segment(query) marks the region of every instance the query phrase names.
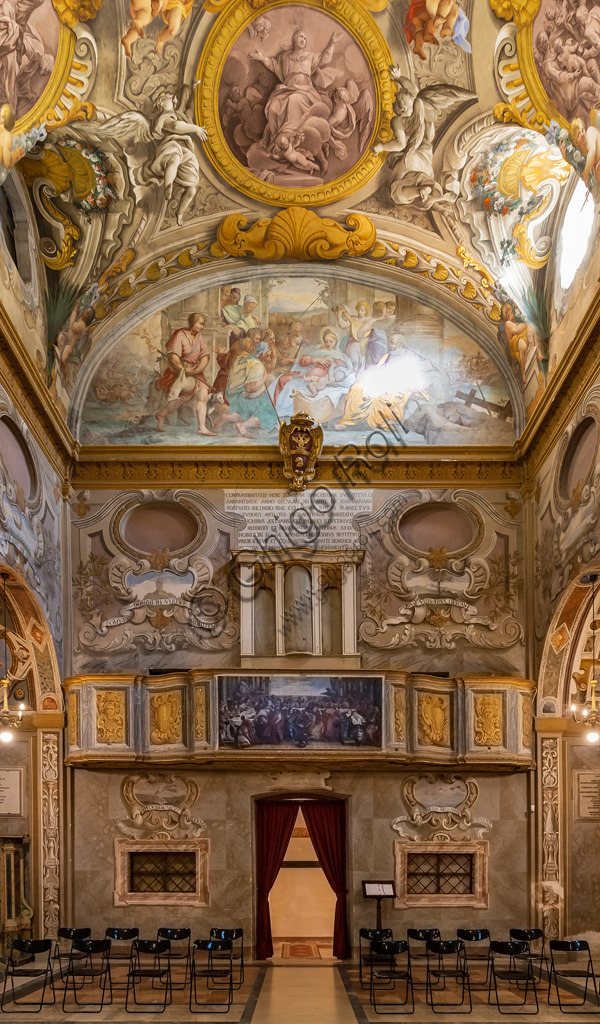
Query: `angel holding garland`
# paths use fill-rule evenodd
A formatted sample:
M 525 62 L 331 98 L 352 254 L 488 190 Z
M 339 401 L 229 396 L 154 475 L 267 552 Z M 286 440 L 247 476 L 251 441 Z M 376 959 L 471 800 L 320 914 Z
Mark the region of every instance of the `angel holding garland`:
M 141 202 L 153 185 L 161 187 L 165 200 L 170 201 L 175 186 L 180 186 L 181 192 L 177 209 L 177 222 L 181 226 L 185 214 L 196 195 L 200 184 L 200 168 L 193 141 L 206 142 L 207 133 L 204 127 L 197 126 L 184 111 L 190 91 L 187 87 L 183 91 L 181 101 L 176 106 L 176 97 L 169 91 L 162 92 L 156 100 L 158 115 L 154 123 L 139 111 L 130 110 L 110 118 L 94 128 L 92 133 L 105 149 L 114 149 L 115 140 L 123 150 L 136 199 Z

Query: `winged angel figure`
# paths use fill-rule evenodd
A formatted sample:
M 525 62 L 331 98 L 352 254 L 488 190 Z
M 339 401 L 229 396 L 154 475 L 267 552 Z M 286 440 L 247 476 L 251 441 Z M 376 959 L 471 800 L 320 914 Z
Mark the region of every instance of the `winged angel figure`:
M 395 116 L 390 120 L 394 138 L 385 143 L 377 143 L 374 147 L 375 153 L 386 152 L 392 155 L 388 160 L 391 172 L 388 182 L 391 199 L 397 206 L 412 205 L 423 210 L 454 201 L 456 197 L 454 193 L 445 191 L 436 179 L 433 167 L 433 146 L 436 127 L 447 114 L 469 99 L 475 99 L 474 94 L 459 87 L 443 84 L 428 85 L 421 89 L 410 79 L 403 75 L 399 66 L 395 65 L 390 68 L 390 77 L 399 87 L 394 103 Z
M 181 226 L 185 214 L 196 195 L 200 182 L 200 168 L 193 141 L 205 142 L 207 137 L 206 128 L 195 125 L 185 111 L 190 89 L 184 88 L 178 107 L 175 95 L 168 91 L 161 93 L 156 101 L 158 116 L 153 122 L 138 111 L 130 110 L 110 118 L 93 128 L 92 133 L 106 149 L 114 148 L 116 143 L 124 153 L 136 200 L 140 202 L 154 185 L 162 189 L 165 200 L 169 202 L 175 185 L 182 188 L 177 211 L 177 222 Z

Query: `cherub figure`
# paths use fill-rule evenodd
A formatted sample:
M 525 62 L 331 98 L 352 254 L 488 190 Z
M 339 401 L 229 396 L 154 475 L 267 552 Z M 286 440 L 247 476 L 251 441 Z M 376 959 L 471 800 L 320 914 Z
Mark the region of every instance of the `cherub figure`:
M 196 195 L 200 182 L 200 168 L 193 141 L 204 142 L 207 137 L 205 128 L 195 125 L 184 110 L 190 90 L 185 88 L 178 106 L 174 95 L 167 91 L 157 98 L 158 117 L 153 123 L 140 112 L 131 110 L 115 116 L 95 127 L 94 133 L 106 150 L 116 143 L 122 147 L 137 201 L 142 200 L 153 183 L 162 187 L 164 198 L 170 200 L 175 185 L 181 186 L 181 192 L 177 212 L 177 222 L 181 225 L 185 214 Z
M 12 108 L 9 104 L 5 104 L 0 107 L 0 169 L 4 168 L 9 172 L 15 165 L 25 154 L 25 146 L 17 144 L 16 139 L 12 133 L 15 122 L 15 115 Z
M 274 143 L 273 158 L 280 161 L 285 162 L 300 169 L 313 173 L 320 169 L 317 163 L 301 150 L 294 148 L 302 143 L 304 137 L 302 132 L 298 131 L 281 132 L 277 137 Z
M 600 186 L 600 132 L 597 126 L 600 121 L 600 113 L 594 109 L 590 111 L 590 126 L 586 129 L 584 122 L 579 118 L 574 119 L 569 128 L 569 136 L 572 142 L 585 157 L 586 161 L 582 174 L 583 179 L 588 188 L 592 189 L 591 175 Z
M 422 59 L 426 60 L 426 54 L 423 48 L 426 42 L 436 46 L 439 45 L 435 33 L 440 29 L 440 38 L 452 38 L 455 34 L 455 25 L 460 18 L 461 12 L 455 0 L 412 0 L 407 13 L 404 30 L 407 40 L 414 43 L 414 53 Z M 457 40 L 460 46 L 464 44 L 461 40 Z
M 130 7 L 130 25 L 125 35 L 121 40 L 127 56 L 131 57 L 131 47 L 136 38 L 144 38 L 146 26 L 158 15 L 162 15 L 166 27 L 159 33 L 156 44 L 156 52 L 161 53 L 166 42 L 173 39 L 178 33 L 185 18 L 190 14 L 194 0 L 131 0 Z
M 402 156 L 393 160 L 390 181 L 390 195 L 396 205 L 415 204 L 423 209 L 429 209 L 437 203 L 454 201 L 455 196 L 444 192 L 441 186 L 436 180 L 433 168 L 433 144 L 436 126 L 444 116 L 466 101 L 475 98 L 473 94 L 461 88 L 448 85 L 430 85 L 421 89 L 410 79 L 404 76 L 399 66 L 395 65 L 390 68 L 390 77 L 400 85 L 394 103 L 394 115 L 390 123 L 394 138 L 384 143 L 376 143 L 373 150 L 377 153 L 385 152 Z

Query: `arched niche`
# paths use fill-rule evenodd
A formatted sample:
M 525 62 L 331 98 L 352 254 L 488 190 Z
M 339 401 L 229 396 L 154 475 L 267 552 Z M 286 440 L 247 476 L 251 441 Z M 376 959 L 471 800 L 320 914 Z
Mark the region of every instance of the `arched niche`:
M 27 710 L 62 712 L 63 704 L 59 669 L 52 637 L 47 622 L 36 597 L 24 579 L 13 567 L 0 563 L 0 572 L 9 573 L 6 590 L 8 615 L 7 628 L 7 641 L 10 653 L 10 678 L 12 682 L 10 689 L 9 705 L 17 707 L 19 703 L 25 703 Z M 3 614 L 0 600 L 0 636 L 3 636 Z
M 592 614 L 592 584 L 581 582 L 581 577 L 597 573 L 599 578 L 596 587 L 596 617 L 600 606 L 600 563 L 594 563 L 586 567 L 584 572 L 566 588 L 559 601 L 547 631 L 541 659 L 538 680 L 537 714 L 560 717 L 570 701 L 572 674 L 579 669 L 579 664 Z M 600 632 L 597 643 L 596 661 L 600 656 Z

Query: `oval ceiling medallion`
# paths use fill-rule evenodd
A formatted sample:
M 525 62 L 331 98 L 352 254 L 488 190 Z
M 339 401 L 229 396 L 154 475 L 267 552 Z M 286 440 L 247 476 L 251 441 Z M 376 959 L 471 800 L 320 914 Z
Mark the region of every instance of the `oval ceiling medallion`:
M 136 552 L 149 555 L 157 551 L 167 549 L 171 552 L 181 551 L 202 540 L 205 532 L 204 522 L 185 507 L 178 503 L 169 501 L 161 502 L 157 501 L 136 505 L 124 515 L 120 528 L 120 532 L 127 545 Z
M 432 502 L 411 508 L 401 516 L 397 523 L 398 534 L 405 545 L 420 553 L 426 553 L 431 549 L 444 549 L 449 553 L 454 554 L 467 548 L 476 540 L 479 530 L 479 525 L 475 516 L 460 506 L 441 502 Z
M 560 469 L 558 488 L 560 497 L 565 501 L 570 502 L 575 494 L 579 494 L 595 465 L 599 434 L 597 421 L 589 415 L 583 419 L 574 432 L 567 446 Z
M 206 152 L 217 170 L 236 189 L 263 202 L 284 206 L 307 205 L 312 207 L 341 200 L 365 185 L 382 167 L 387 153 L 374 153 L 374 143 L 389 140 L 395 86 L 388 73 L 394 61 L 383 34 L 361 3 L 356 0 L 338 0 L 326 10 L 322 0 L 306 0 L 302 4 L 268 0 L 257 9 L 247 0 L 236 0 L 219 16 L 204 46 L 196 77 L 202 84 L 196 95 L 196 121 L 207 129 Z
M 14 483 L 18 501 L 19 491 L 25 501 L 30 501 L 36 488 L 37 478 L 33 462 L 25 439 L 16 424 L 6 416 L 0 416 L 0 456 L 3 461 L 10 480 Z

